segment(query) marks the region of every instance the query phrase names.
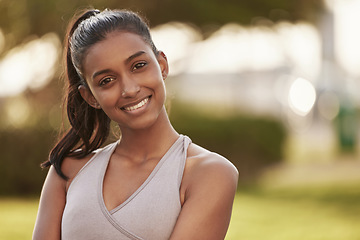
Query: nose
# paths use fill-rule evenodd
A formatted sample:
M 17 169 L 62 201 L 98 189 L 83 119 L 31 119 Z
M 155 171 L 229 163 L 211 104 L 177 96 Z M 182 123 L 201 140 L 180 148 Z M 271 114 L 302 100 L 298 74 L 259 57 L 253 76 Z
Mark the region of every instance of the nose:
M 136 81 L 135 79 L 129 77 L 125 77 L 122 79 L 122 83 L 121 96 L 125 98 L 130 98 L 134 97 L 138 94 L 140 90 L 140 86 L 139 85 Z

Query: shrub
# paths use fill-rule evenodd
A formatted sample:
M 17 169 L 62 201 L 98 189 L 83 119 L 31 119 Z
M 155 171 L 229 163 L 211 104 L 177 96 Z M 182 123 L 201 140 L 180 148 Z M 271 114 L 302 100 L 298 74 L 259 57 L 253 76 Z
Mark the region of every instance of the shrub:
M 47 171 L 41 170 L 40 163 L 46 160 L 50 149 L 54 141 L 54 136 L 57 134 L 52 130 L 48 130 L 33 128 L 29 128 L 27 129 L 21 129 L 2 130 L 0 133 L 0 173 L 2 180 L 0 183 L 0 195 L 30 195 L 39 194 Z
M 238 169 L 240 173 L 240 178 L 243 182 L 254 180 L 259 172 L 265 167 L 282 160 L 283 158 L 283 146 L 286 135 L 286 130 L 282 123 L 273 119 L 262 117 L 249 116 L 238 114 L 234 114 L 225 118 L 214 117 L 194 110 L 188 110 L 192 107 L 185 107 L 178 104 L 172 104 L 170 118 L 176 130 L 190 137 L 193 142 L 203 147 L 220 154 L 229 159 Z

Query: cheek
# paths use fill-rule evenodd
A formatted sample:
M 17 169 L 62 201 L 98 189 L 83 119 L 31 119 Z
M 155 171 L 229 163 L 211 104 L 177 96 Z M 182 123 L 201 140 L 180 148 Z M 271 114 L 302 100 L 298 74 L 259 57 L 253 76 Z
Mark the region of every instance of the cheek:
M 159 69 L 154 69 L 151 71 L 149 71 L 145 74 L 138 75 L 134 80 L 140 85 L 143 87 L 150 88 L 155 90 L 159 90 L 161 87 L 162 89 L 164 84 L 163 79 L 161 74 L 162 73 L 157 70 Z
M 119 93 L 114 89 L 110 89 L 106 91 L 104 91 L 102 92 L 95 95 L 95 96 L 99 103 L 103 108 L 112 106 L 112 105 L 116 104 Z
M 156 78 L 153 82 L 153 87 L 155 90 L 156 94 L 165 98 L 166 93 L 166 89 L 165 84 L 161 76 L 160 78 Z

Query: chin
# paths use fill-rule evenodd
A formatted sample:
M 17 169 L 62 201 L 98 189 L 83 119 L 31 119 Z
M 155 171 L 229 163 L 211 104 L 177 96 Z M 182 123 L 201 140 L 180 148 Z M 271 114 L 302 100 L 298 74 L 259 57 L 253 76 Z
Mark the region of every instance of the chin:
M 155 125 L 158 121 L 158 116 L 154 116 L 152 117 L 140 118 L 135 120 L 128 124 L 119 124 L 121 130 L 122 129 L 135 130 L 135 131 L 140 130 L 144 130 L 149 129 Z

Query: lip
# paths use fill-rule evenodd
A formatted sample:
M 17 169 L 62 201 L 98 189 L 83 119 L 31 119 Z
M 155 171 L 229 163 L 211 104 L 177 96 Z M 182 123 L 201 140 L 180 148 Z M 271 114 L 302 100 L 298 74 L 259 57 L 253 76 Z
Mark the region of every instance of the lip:
M 129 103 L 121 107 L 120 109 L 126 112 L 131 112 L 136 111 L 143 108 L 143 107 L 147 105 L 150 100 L 152 96 L 153 95 L 149 95 L 136 101 Z M 138 106 L 139 105 L 141 106 Z

